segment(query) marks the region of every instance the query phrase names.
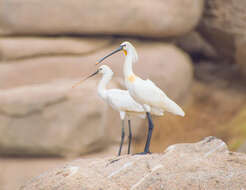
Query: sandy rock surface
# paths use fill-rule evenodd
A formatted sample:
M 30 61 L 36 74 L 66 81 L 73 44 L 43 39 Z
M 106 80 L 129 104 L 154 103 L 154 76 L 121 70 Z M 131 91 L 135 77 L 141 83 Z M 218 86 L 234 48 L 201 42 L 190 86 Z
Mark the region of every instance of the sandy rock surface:
M 198 143 L 188 144 L 178 144 L 170 146 L 163 154 L 139 155 L 133 155 L 127 156 L 92 159 L 82 159 L 76 160 L 56 169 L 52 170 L 32 179 L 20 188 L 21 190 L 44 189 L 48 190 L 59 189 L 127 189 L 131 190 L 150 189 L 164 189 L 168 190 L 179 189 L 208 189 L 212 190 L 219 189 L 242 189 L 246 188 L 246 155 L 228 151 L 226 144 L 222 141 L 213 137 L 208 137 Z

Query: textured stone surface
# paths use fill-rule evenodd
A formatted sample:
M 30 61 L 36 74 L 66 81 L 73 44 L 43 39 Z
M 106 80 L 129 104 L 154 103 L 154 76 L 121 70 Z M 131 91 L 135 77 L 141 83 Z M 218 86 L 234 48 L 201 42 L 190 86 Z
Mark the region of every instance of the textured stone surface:
M 64 0 L 60 1 L 48 1 L 44 3 L 40 0 L 26 0 L 22 1 L 14 0 L 1 0 L 0 17 L 0 34 L 87 34 L 122 34 L 126 35 L 158 37 L 175 36 L 183 34 L 193 29 L 196 25 L 201 17 L 203 6 L 203 0 L 166 0 L 162 1 L 158 0 L 150 1 L 146 0 L 142 1 L 127 1 L 122 0 L 112 1 L 99 1 L 85 0 L 81 1 L 77 0 L 68 1 Z
M 9 60 L 34 57 L 45 56 L 53 56 L 58 55 L 62 56 L 69 55 L 84 55 L 95 52 L 95 51 L 100 49 L 110 44 L 112 40 L 104 39 L 93 38 L 59 37 L 4 37 L 0 37 L 0 60 Z
M 141 155 L 114 157 L 99 159 L 82 159 L 71 162 L 63 166 L 45 173 L 35 178 L 28 182 L 20 188 L 21 190 L 44 189 L 49 190 L 58 189 L 127 189 L 131 190 L 150 189 L 164 189 L 168 190 L 183 189 L 208 189 L 212 190 L 219 189 L 242 189 L 246 188 L 246 155 L 244 154 L 229 152 L 225 143 L 214 137 L 207 137 L 202 141 L 192 144 L 178 144 L 170 146 L 165 152 L 161 154 Z
M 97 80 L 90 80 L 74 90 L 71 88 L 75 81 L 58 81 L 47 84 L 27 86 L 6 90 L 0 91 L 0 155 L 18 155 L 22 156 L 26 155 L 39 156 L 37 155 L 48 156 L 67 156 L 83 154 L 106 148 L 110 142 L 118 142 L 120 139 L 120 125 L 119 114 L 107 106 L 97 95 L 96 88 Z M 144 121 L 139 119 L 139 122 L 134 122 L 133 133 L 135 138 L 141 130 L 139 129 Z M 111 86 L 117 87 L 116 83 L 112 83 Z

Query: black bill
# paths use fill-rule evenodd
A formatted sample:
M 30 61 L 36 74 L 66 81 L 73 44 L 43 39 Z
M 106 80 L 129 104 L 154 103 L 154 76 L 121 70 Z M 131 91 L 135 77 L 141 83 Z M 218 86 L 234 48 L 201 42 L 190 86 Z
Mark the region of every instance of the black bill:
M 92 77 L 97 74 L 98 74 L 99 70 L 97 70 L 97 71 L 93 73 L 87 77 L 78 82 L 71 87 L 74 88 L 80 84 L 84 81 Z
M 104 60 L 114 54 L 124 49 L 122 48 L 124 47 L 122 44 L 121 46 L 112 52 L 100 59 L 96 64 L 96 65 L 99 64 Z

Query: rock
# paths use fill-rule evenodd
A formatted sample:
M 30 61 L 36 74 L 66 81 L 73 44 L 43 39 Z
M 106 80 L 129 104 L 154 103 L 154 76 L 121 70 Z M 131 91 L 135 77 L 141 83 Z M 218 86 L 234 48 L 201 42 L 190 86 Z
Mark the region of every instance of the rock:
M 246 25 L 244 8 L 246 7 L 246 2 L 239 0 L 232 1 L 214 0 L 209 0 L 205 2 L 204 16 L 199 27 L 201 32 L 217 49 L 223 56 L 231 57 L 235 57 L 235 42 L 237 37 L 245 36 Z
M 216 0 L 207 0 L 204 13 L 204 16 L 199 27 L 199 31 L 203 34 L 205 38 L 211 42 L 211 43 L 216 49 L 220 54 L 221 57 L 232 62 L 237 61 L 235 62 L 239 63 L 245 76 L 246 76 L 245 56 L 246 40 L 246 22 L 245 18 L 246 14 L 244 10 L 246 6 L 246 1 L 236 0 L 232 1 Z
M 118 42 L 109 47 L 88 55 L 80 56 L 58 56 L 33 58 L 15 61 L 2 61 L 0 65 L 0 86 L 2 89 L 11 88 L 24 85 L 36 84 L 48 82 L 55 79 L 66 78 L 76 78 L 87 75 L 95 71 L 95 64 L 97 60 L 119 46 L 120 42 L 119 40 Z M 189 94 L 189 90 L 193 77 L 193 69 L 190 58 L 181 50 L 175 46 L 164 43 L 144 42 L 134 41 L 133 43 L 136 47 L 139 54 L 139 62 L 134 65 L 134 71 L 140 76 L 144 78 L 149 78 L 165 91 L 170 97 L 177 100 L 180 99 L 185 99 L 186 94 Z M 104 64 L 110 63 L 109 65 L 115 73 L 115 77 L 123 77 L 122 67 L 124 62 L 123 53 L 118 53 L 106 60 L 105 60 Z
M 34 176 L 36 176 L 46 171 L 60 166 L 65 164 L 69 161 L 71 161 L 75 158 L 35 158 L 21 157 L 23 158 L 8 157 L 2 158 L 4 157 L 0 157 L 0 184 L 1 190 L 16 190 L 27 181 Z M 101 151 L 98 151 L 94 153 L 84 155 L 79 157 L 80 158 L 101 158 L 111 156 L 115 156 L 117 151 L 119 147 L 119 144 L 115 145 L 113 145 L 106 148 Z M 123 150 L 127 150 L 127 145 L 123 145 Z
M 106 148 L 111 143 L 120 140 L 120 126 L 119 114 L 111 109 L 97 96 L 96 89 L 97 80 L 89 80 L 75 90 L 71 88 L 75 81 L 56 81 L 47 84 L 27 86 L 6 90 L 0 91 L 0 155 L 14 155 L 25 156 L 29 155 L 36 156 L 71 156 L 83 154 Z M 134 133 L 135 138 L 142 123 L 138 123 L 134 122 Z M 111 86 L 117 87 L 117 84 L 112 82 Z
M 136 0 L 127 3 L 123 0 L 110 2 L 106 1 L 101 1 L 99 4 L 98 1 L 85 0 L 81 1 L 77 0 L 69 1 L 51 1 L 44 3 L 41 1 L 31 0 L 27 1 L 10 0 L 12 1 L 5 0 L 1 2 L 0 15 L 0 34 L 5 35 L 20 35 L 55 34 L 104 34 L 108 35 L 109 34 L 141 36 L 155 37 L 178 36 L 192 30 L 197 24 L 202 14 L 203 6 L 203 0 L 171 0 L 160 1 L 156 0 L 150 2 L 147 0 L 141 2 Z
M 176 44 L 184 50 L 190 54 L 194 56 L 200 56 L 208 58 L 214 58 L 218 57 L 217 53 L 213 46 L 206 41 L 198 32 L 194 31 L 191 32 L 181 37 L 176 39 Z
M 2 37 L 0 40 L 1 41 L 0 46 L 0 60 L 6 60 L 35 57 L 48 55 L 49 56 L 60 55 L 64 56 L 65 55 L 84 55 L 95 52 L 97 50 L 109 45 L 112 41 L 112 40 L 92 38 L 60 37 L 17 37 L 13 38 L 9 37 Z
M 179 189 L 201 189 L 201 188 L 213 190 L 214 189 L 242 189 L 246 188 L 245 174 L 246 168 L 246 155 L 244 154 L 229 152 L 225 143 L 214 137 L 208 137 L 198 143 L 190 144 L 179 144 L 170 146 L 164 153 L 160 154 L 141 155 L 114 157 L 106 158 L 82 159 L 71 162 L 63 166 L 45 173 L 31 180 L 21 187 L 20 190 L 44 189 L 48 190 L 55 189 L 128 189 L 134 190 L 139 189 L 164 189 L 168 190 Z

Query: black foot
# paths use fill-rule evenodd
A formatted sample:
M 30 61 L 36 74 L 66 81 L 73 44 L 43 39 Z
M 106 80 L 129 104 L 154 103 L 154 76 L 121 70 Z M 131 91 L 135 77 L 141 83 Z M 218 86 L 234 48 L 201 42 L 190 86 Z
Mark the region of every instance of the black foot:
M 134 154 L 135 155 L 140 155 L 153 154 L 150 152 L 142 152 Z

